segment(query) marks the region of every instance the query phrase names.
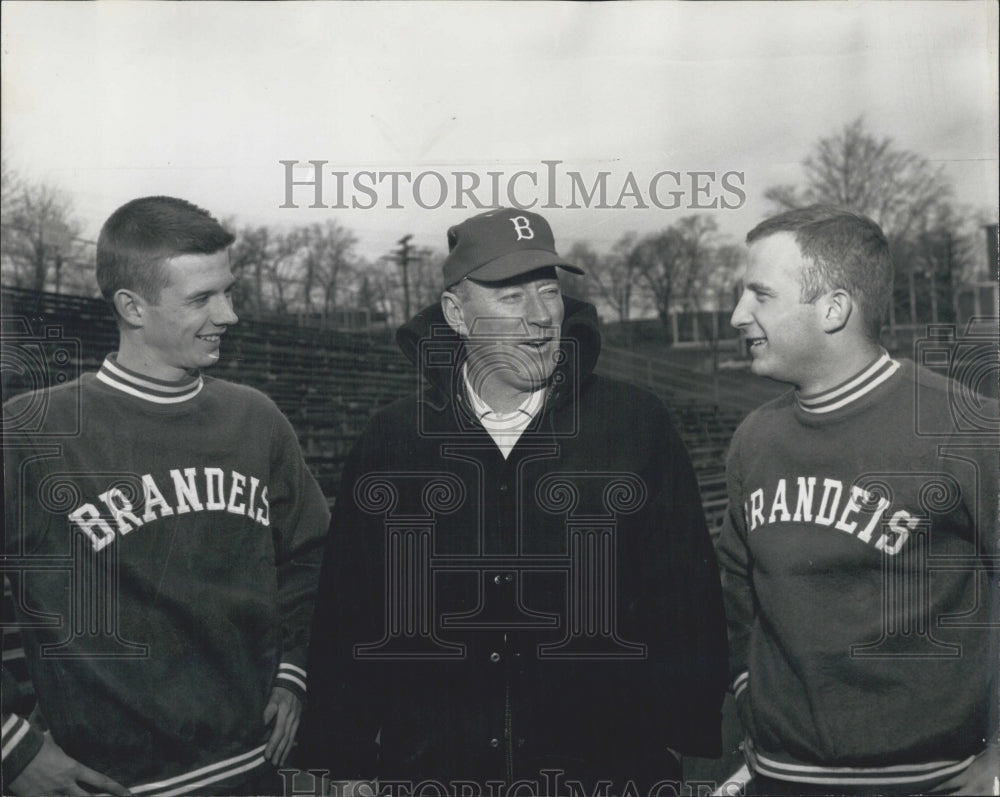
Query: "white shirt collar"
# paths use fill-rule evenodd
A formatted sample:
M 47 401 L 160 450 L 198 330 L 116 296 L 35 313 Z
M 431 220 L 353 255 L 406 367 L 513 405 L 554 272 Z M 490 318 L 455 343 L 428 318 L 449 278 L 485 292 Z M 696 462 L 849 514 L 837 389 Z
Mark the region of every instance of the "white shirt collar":
M 543 406 L 547 388 L 543 387 L 529 394 L 519 407 L 508 413 L 497 413 L 477 394 L 468 377 L 467 367 L 463 366 L 463 379 L 467 396 L 478 419 L 497 445 L 506 459 L 523 432 L 527 428 Z

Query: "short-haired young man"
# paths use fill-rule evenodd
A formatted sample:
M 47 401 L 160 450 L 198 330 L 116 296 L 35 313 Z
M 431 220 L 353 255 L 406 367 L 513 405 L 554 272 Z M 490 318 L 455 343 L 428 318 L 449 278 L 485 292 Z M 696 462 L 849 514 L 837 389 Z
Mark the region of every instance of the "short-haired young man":
M 638 793 L 680 793 L 681 755 L 720 755 L 721 702 L 725 686 L 725 634 L 718 573 L 690 460 L 662 404 L 652 393 L 594 375 L 600 343 L 593 306 L 562 296 L 556 269 L 580 270 L 558 256 L 547 220 L 529 211 L 501 209 L 474 216 L 450 229 L 442 299 L 400 328 L 397 341 L 425 377 L 425 388 L 377 413 L 346 463 L 323 571 L 310 650 L 311 684 L 301 765 L 342 778 L 403 782 L 397 793 L 499 794 Z
M 274 793 L 280 787 L 272 765 L 283 762 L 294 739 L 306 684 L 305 666 L 309 625 L 329 512 L 287 420 L 270 400 L 255 390 L 200 374 L 219 359 L 222 336 L 237 319 L 232 306 L 228 247 L 234 238 L 205 211 L 181 199 L 151 196 L 126 203 L 104 223 L 97 246 L 97 280 L 119 323 L 120 345 L 97 372 L 46 391 L 40 427 L 22 433 L 15 422 L 38 395 L 12 398 L 5 408 L 5 572 L 10 578 L 39 711 L 30 719 L 3 714 L 4 791 L 19 794 L 81 794 L 103 791 L 149 795 Z
M 879 331 L 892 291 L 892 265 L 885 236 L 873 221 L 837 207 L 813 206 L 769 218 L 748 234 L 749 257 L 742 295 L 731 319 L 747 340 L 753 373 L 793 385 L 795 389 L 754 411 L 734 434 L 727 462 L 729 506 L 718 548 L 729 627 L 731 674 L 757 794 L 839 794 L 994 793 L 997 690 L 997 460 L 996 411 L 983 404 L 982 426 L 958 424 L 950 381 L 908 361 L 895 359 L 879 344 Z

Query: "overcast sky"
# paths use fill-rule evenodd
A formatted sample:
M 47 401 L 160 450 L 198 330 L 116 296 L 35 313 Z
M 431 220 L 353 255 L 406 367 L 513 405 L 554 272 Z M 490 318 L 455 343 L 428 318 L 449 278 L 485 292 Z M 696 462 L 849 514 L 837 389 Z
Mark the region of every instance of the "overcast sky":
M 996 2 L 670 3 L 64 3 L 3 2 L 2 126 L 4 159 L 24 177 L 57 185 L 69 194 L 89 237 L 115 207 L 136 196 L 164 193 L 182 196 L 238 222 L 290 226 L 333 217 L 355 231 L 367 256 L 386 253 L 405 232 L 414 234 L 415 243 L 443 248 L 446 227 L 477 211 L 456 207 L 455 172 L 469 171 L 482 181 L 477 196 L 489 202 L 494 179 L 505 205 L 511 178 L 519 171 L 514 194 L 550 217 L 561 249 L 580 239 L 605 250 L 625 231 L 660 228 L 716 199 L 719 226 L 737 240 L 768 211 L 765 188 L 801 179 L 800 163 L 815 141 L 863 114 L 868 129 L 941 164 L 955 184 L 957 200 L 995 215 L 997 199 L 997 6 Z M 293 188 L 297 208 L 284 208 L 286 175 L 280 159 L 302 162 L 294 179 L 309 178 L 308 160 L 325 160 L 323 201 L 337 204 L 333 172 L 345 172 L 343 200 L 373 207 L 309 209 L 313 188 Z M 607 204 L 615 205 L 631 174 L 649 209 L 627 196 L 621 208 L 571 208 L 571 171 L 589 187 L 599 171 L 609 171 Z M 394 208 L 389 177 L 366 192 L 354 190 L 351 181 L 374 182 L 358 173 L 403 171 Z M 650 181 L 664 171 L 656 186 L 663 210 L 649 202 Z M 561 161 L 551 186 L 545 160 Z M 412 180 L 425 171 L 419 194 L 415 199 Z M 443 180 L 448 198 L 435 210 L 438 201 Z M 691 179 L 690 171 L 715 173 Z

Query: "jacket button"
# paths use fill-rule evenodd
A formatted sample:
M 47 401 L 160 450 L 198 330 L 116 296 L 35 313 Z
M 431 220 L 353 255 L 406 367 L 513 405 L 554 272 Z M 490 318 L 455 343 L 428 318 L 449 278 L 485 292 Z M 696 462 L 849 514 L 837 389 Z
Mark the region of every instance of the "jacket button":
M 495 748 L 499 747 L 500 742 L 498 738 L 495 737 L 490 740 L 490 743 L 491 747 Z
M 499 653 L 497 652 L 492 652 L 489 657 L 491 662 L 496 663 L 500 661 L 501 657 Z
M 498 574 L 494 576 L 494 583 L 498 585 L 501 584 L 501 576 L 502 575 Z
M 508 492 L 509 486 L 505 483 L 501 483 L 499 489 L 501 493 L 505 493 Z

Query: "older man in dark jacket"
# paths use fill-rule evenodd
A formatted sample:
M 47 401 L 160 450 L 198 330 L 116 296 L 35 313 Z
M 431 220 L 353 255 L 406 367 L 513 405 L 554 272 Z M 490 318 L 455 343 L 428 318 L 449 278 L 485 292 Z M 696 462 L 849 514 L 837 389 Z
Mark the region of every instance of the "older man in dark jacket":
M 342 778 L 380 778 L 382 784 L 405 780 L 408 791 L 430 781 L 452 794 L 487 794 L 502 784 L 520 794 L 557 794 L 578 787 L 646 792 L 662 783 L 676 788 L 682 778 L 681 755 L 720 755 L 720 711 L 725 683 L 726 641 L 716 563 L 689 458 L 661 402 L 642 389 L 594 376 L 600 345 L 594 307 L 561 295 L 556 269 L 581 271 L 558 256 L 547 221 L 531 212 L 503 209 L 470 218 L 450 230 L 443 299 L 399 329 L 398 342 L 423 376 L 420 392 L 378 412 L 348 458 L 335 508 L 312 635 L 310 693 L 300 764 Z

